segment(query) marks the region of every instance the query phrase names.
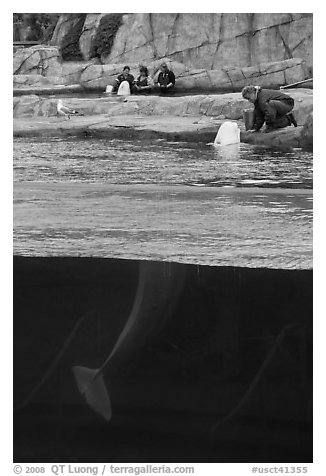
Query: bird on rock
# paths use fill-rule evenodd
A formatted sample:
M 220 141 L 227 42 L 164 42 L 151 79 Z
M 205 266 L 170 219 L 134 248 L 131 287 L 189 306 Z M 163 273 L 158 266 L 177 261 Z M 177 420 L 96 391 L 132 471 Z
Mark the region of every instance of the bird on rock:
M 63 103 L 61 99 L 59 99 L 57 105 L 57 114 L 64 117 L 68 117 L 69 120 L 70 118 L 70 116 L 73 115 L 84 115 L 78 111 L 63 105 Z

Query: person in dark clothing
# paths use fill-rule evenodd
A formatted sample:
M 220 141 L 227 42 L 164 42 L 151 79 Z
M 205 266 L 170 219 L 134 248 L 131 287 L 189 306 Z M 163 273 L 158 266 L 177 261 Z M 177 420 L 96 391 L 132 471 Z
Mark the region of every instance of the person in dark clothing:
M 292 112 L 291 112 L 294 106 L 294 100 L 289 96 L 277 90 L 264 89 L 258 86 L 249 85 L 243 88 L 242 93 L 243 98 L 254 104 L 254 121 L 253 128 L 247 132 L 256 132 L 260 130 L 264 123 L 266 123 L 266 127 L 265 132 L 270 132 L 277 129 L 286 127 L 292 124 L 297 127 L 296 121 Z
M 140 74 L 134 83 L 134 93 L 146 94 L 150 94 L 153 85 L 153 81 L 149 75 L 147 66 L 141 66 L 139 70 Z
M 130 70 L 129 66 L 125 66 L 123 69 L 123 71 L 115 80 L 115 84 L 113 88 L 113 92 L 117 92 L 121 83 L 126 80 L 129 84 L 130 88 L 130 92 L 132 92 L 133 85 L 134 81 L 134 76 L 130 74 Z
M 160 89 L 160 92 L 164 94 L 172 92 L 173 89 L 175 84 L 175 77 L 174 73 L 170 70 L 169 69 L 166 63 L 162 63 L 160 67 L 161 71 L 159 74 L 157 83 Z

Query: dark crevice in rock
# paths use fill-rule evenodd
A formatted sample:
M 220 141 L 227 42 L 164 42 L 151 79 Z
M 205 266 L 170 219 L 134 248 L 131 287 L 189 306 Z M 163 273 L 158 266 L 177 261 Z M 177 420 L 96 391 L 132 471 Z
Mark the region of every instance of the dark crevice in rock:
M 25 58 L 24 59 L 21 63 L 18 69 L 14 71 L 14 75 L 18 75 L 22 69 L 24 65 L 31 57 L 34 53 L 32 53 Z
M 217 41 L 215 52 L 214 51 L 211 67 L 212 70 L 215 62 L 215 59 L 217 55 L 219 48 L 222 42 L 224 27 L 223 13 L 221 13 L 220 16 L 220 25 L 218 43 Z
M 248 48 L 249 57 L 248 58 L 248 65 L 251 66 L 252 64 L 252 42 L 254 34 L 253 21 L 254 23 L 254 13 L 250 13 L 252 14 L 248 14 L 249 24 L 249 31 L 247 32 Z
M 111 58 L 110 59 L 109 63 L 113 62 L 114 63 L 125 63 L 124 55 L 128 55 L 128 54 L 136 52 L 138 50 L 142 50 L 147 44 L 151 44 L 153 51 L 156 56 L 157 57 L 152 59 L 159 59 L 160 57 L 157 52 L 156 46 L 155 45 L 153 41 L 147 39 L 147 43 L 138 46 L 134 45 L 132 45 L 128 48 L 127 49 L 128 39 L 127 37 L 123 44 L 122 52 Z M 173 54 L 178 53 L 182 53 L 183 51 L 187 51 L 188 49 L 184 50 L 179 51 L 181 52 L 173 52 L 170 56 Z M 108 64 L 108 62 L 104 62 L 104 64 Z M 162 56 L 166 58 L 166 55 Z
M 17 108 L 18 110 L 18 108 L 20 104 L 20 102 L 18 101 L 15 103 L 14 101 L 13 108 L 14 113 Z
M 177 50 L 172 52 L 174 53 L 170 53 L 170 56 L 178 54 L 182 54 L 182 53 L 190 51 L 206 46 L 213 45 L 211 44 L 215 45 L 215 43 L 209 43 L 205 41 L 202 44 L 191 47 L 187 47 L 181 50 Z
M 123 50 L 123 54 L 126 54 L 128 50 L 127 49 L 128 37 L 126 37 L 124 43 Z
M 208 32 L 211 31 L 212 31 L 213 36 L 214 38 L 215 26 L 215 19 L 213 15 L 211 17 L 211 25 L 209 29 L 208 28 Z M 208 43 L 208 44 L 212 44 L 213 43 L 209 37 L 207 33 Z
M 39 113 L 41 109 L 42 111 L 42 106 L 43 102 L 42 98 L 38 97 L 37 112 L 36 116 L 37 114 L 37 116 L 41 115 Z
M 264 75 L 263 74 L 258 71 L 248 75 L 247 77 L 244 72 L 243 73 L 243 69 L 242 72 L 246 80 L 254 78 L 258 78 Z
M 299 41 L 299 43 L 292 48 L 292 52 L 293 52 L 303 44 L 306 40 L 310 38 L 309 36 L 308 38 L 304 38 Z
M 40 50 L 39 52 L 40 56 L 40 60 L 38 64 L 38 69 L 40 69 L 41 73 L 41 75 L 45 77 L 46 75 L 46 69 L 49 67 L 45 65 L 47 58 L 45 54 L 44 55 L 44 51 Z
M 243 69 L 240 69 L 242 75 L 245 80 L 247 80 L 247 78 L 244 73 Z
M 288 67 L 282 68 L 275 70 L 271 71 L 261 70 L 259 67 L 259 71 L 258 76 L 267 76 L 271 74 L 280 73 L 284 73 L 284 76 L 287 69 L 288 70 L 292 68 L 294 66 L 290 66 Z M 297 66 L 296 64 L 295 66 Z
M 103 64 L 99 64 L 95 65 L 93 62 L 89 62 L 91 63 L 88 63 L 83 66 L 82 67 L 79 73 L 80 77 L 89 67 L 96 66 L 101 66 L 101 72 L 99 78 L 103 73 Z
M 207 71 L 206 69 L 202 69 L 200 72 L 196 71 L 194 72 L 190 70 L 186 71 L 185 71 L 181 74 L 180 74 L 179 78 L 186 78 L 194 76 L 194 77 L 198 76 L 198 74 L 206 73 Z
M 258 33 L 262 31 L 267 30 L 278 28 L 281 26 L 288 25 L 292 23 L 296 22 L 301 19 L 310 17 L 310 14 L 303 14 L 301 17 L 297 18 L 292 18 L 288 20 L 281 21 L 280 23 L 272 25 L 257 29 L 253 29 L 251 30 L 252 36 L 254 36 Z M 245 37 L 249 35 L 247 31 L 246 32 L 236 35 L 235 38 Z M 254 14 L 249 14 L 252 15 L 256 15 Z
M 211 101 L 206 102 L 208 103 L 202 102 L 199 106 L 200 115 L 201 114 L 207 116 L 209 110 L 211 109 L 212 103 Z
M 226 74 L 229 81 L 231 85 L 232 87 L 233 85 L 233 83 L 228 71 L 228 70 L 222 68 L 221 70 Z
M 213 86 L 213 83 L 210 75 L 208 74 L 207 73 L 207 69 L 206 71 L 208 81 L 209 79 L 210 84 L 210 88 L 214 87 Z
M 170 39 L 174 37 L 176 32 L 176 26 L 179 18 L 181 14 L 179 13 L 177 13 L 174 20 L 172 27 L 171 32 L 168 36 L 166 45 L 166 49 L 165 56 L 169 56 L 168 55 L 170 49 L 169 47 L 170 43 Z
M 151 40 L 153 52 L 153 58 L 156 59 L 158 58 L 158 55 L 154 39 L 154 31 L 152 14 L 150 12 L 148 15 L 148 22 L 151 34 Z
M 292 52 L 290 48 L 286 42 L 282 34 L 281 33 L 279 26 L 278 27 L 277 25 L 276 30 L 281 39 L 285 50 L 286 56 L 286 58 L 293 58 L 293 56 Z

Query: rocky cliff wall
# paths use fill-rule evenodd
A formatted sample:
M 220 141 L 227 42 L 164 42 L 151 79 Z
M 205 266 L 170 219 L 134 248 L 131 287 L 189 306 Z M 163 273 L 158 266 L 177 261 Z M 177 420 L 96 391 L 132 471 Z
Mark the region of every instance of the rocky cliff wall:
M 83 62 L 62 62 L 58 47 L 37 45 L 31 48 L 20 49 L 15 53 L 13 62 L 14 88 L 25 87 L 29 85 L 34 85 L 38 87 L 48 84 L 61 85 L 79 85 L 88 90 L 104 90 L 108 84 L 114 84 L 115 79 L 122 69 L 124 64 L 99 64 L 93 61 Z M 278 88 L 282 85 L 303 81 L 307 78 L 305 63 L 302 59 L 295 58 L 245 67 L 224 67 L 220 69 L 192 69 L 181 63 L 165 58 L 176 77 L 176 87 L 179 92 L 184 91 L 239 91 L 247 84 L 254 83 L 264 87 Z M 146 63 L 151 75 L 157 80 L 159 70 L 160 60 Z M 131 72 L 135 77 L 139 74 L 139 63 L 130 62 Z
M 309 13 L 163 13 L 137 13 L 124 15 L 122 25 L 117 34 L 110 55 L 101 59 L 103 63 L 149 62 L 167 57 L 171 60 L 182 63 L 190 68 L 219 69 L 226 66 L 235 66 L 240 67 L 251 66 L 264 62 L 270 62 L 294 58 L 302 58 L 311 73 L 312 58 L 313 15 Z M 80 46 L 84 59 L 90 59 L 91 43 L 103 14 L 87 14 L 80 42 Z M 71 14 L 62 14 L 53 35 L 52 44 L 60 45 L 63 36 L 76 18 Z
M 312 43 L 312 16 L 308 14 L 251 14 L 243 13 L 239 14 L 213 13 L 149 14 L 143 14 L 125 15 L 123 24 L 118 33 L 111 54 L 106 60 L 112 62 L 127 62 L 132 60 L 155 59 L 166 56 L 193 68 L 199 68 L 218 69 L 223 66 L 249 66 L 263 62 L 282 60 L 294 57 L 304 58 L 309 67 L 312 63 L 311 55 Z

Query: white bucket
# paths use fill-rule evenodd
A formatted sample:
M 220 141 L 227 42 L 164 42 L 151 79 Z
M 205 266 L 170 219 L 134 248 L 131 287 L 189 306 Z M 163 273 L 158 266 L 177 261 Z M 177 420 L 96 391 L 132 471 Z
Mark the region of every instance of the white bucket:
M 113 90 L 113 86 L 111 85 L 107 85 L 106 88 L 106 94 L 108 94 L 112 93 Z

